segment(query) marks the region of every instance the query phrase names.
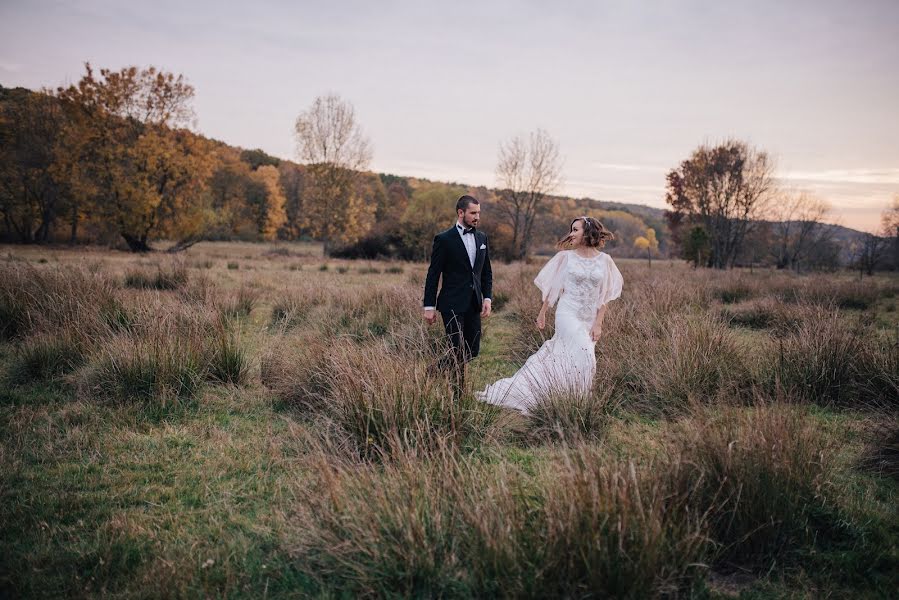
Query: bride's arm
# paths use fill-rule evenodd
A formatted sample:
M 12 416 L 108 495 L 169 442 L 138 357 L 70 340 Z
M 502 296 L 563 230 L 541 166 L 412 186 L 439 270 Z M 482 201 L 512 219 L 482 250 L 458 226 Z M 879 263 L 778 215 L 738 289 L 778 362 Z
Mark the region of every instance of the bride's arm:
M 546 314 L 549 304 L 549 300 L 544 300 L 536 321 L 536 325 L 539 330 L 543 330 L 545 326 L 545 318 Z
M 607 308 L 607 304 L 603 304 L 602 306 L 598 308 L 595 319 L 594 324 L 591 330 L 591 337 L 592 341 L 598 341 L 602 331 L 602 322 Z

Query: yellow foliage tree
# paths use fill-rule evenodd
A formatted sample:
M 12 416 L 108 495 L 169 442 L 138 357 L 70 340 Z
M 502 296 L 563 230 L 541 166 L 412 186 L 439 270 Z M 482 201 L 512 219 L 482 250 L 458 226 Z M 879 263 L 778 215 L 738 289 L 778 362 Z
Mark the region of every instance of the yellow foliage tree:
M 148 251 L 150 237 L 158 236 L 166 220 L 178 220 L 181 209 L 188 205 L 207 171 L 205 163 L 191 135 L 170 129 L 190 122 L 193 113 L 189 105 L 195 90 L 181 77 L 151 68 L 140 70 L 133 66 L 117 71 L 102 69 L 97 78 L 90 65 L 86 64 L 86 73 L 77 84 L 57 90 L 57 96 L 71 111 L 74 121 L 80 124 L 81 141 L 76 145 L 83 154 L 84 163 L 91 165 L 91 176 L 98 195 L 97 204 L 102 215 L 115 222 L 122 237 L 132 251 Z
M 286 199 L 279 182 L 279 173 L 278 168 L 272 165 L 265 165 L 258 168 L 253 175 L 264 187 L 266 191 L 266 195 L 260 221 L 260 233 L 264 240 L 273 240 L 277 238 L 278 232 L 287 220 L 285 207 Z
M 651 259 L 652 253 L 658 251 L 658 241 L 656 237 L 655 230 L 652 228 L 647 228 L 644 236 L 638 236 L 634 241 L 634 247 L 640 250 L 646 250 L 649 266 L 651 269 Z

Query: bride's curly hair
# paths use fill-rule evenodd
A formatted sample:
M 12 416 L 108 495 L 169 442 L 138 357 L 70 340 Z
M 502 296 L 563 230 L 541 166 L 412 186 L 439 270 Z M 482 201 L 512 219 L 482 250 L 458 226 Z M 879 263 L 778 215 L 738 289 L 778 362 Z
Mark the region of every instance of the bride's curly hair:
M 614 234 L 603 225 L 599 220 L 586 216 L 576 217 L 571 223 L 569 233 L 563 238 L 556 243 L 557 249 L 567 249 L 571 248 L 572 233 L 574 224 L 580 220 L 583 224 L 583 236 L 582 241 L 585 246 L 601 248 L 605 245 L 606 241 L 614 239 Z

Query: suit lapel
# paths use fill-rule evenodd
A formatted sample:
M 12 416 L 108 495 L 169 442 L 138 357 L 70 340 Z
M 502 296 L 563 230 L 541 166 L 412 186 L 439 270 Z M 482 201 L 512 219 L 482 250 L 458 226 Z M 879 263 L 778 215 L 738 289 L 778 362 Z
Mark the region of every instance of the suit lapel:
M 484 257 L 485 250 L 481 250 L 481 246 L 485 244 L 486 239 L 483 233 L 477 231 L 475 238 L 476 243 L 475 250 L 476 248 L 475 257 L 473 271 L 477 271 L 480 267 Z
M 461 235 L 459 233 L 455 225 L 447 232 L 454 241 L 455 246 L 456 245 L 458 253 L 465 264 L 471 267 L 469 256 Z

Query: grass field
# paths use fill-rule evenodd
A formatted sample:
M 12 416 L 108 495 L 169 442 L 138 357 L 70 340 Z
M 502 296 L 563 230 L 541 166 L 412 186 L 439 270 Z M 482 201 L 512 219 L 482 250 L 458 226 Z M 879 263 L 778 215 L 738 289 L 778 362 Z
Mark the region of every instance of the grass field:
M 317 245 L 202 243 L 176 258 L 162 254 L 139 256 L 104 250 L 3 246 L 0 256 L 0 597 L 508 597 L 887 598 L 899 587 L 899 276 L 882 274 L 862 280 L 849 273 L 800 275 L 763 270 L 697 271 L 679 262 L 618 260 L 626 286 L 607 314 L 592 397 L 548 396 L 528 420 L 475 402 L 469 391 L 454 402 L 445 377 L 432 368 L 442 348 L 439 328 L 423 325 L 419 304 L 426 264 L 326 260 Z M 495 314 L 485 323 L 482 353 L 467 378 L 472 390 L 512 373 L 545 337 L 530 326 L 540 305 L 532 280 L 541 263 L 495 265 Z

